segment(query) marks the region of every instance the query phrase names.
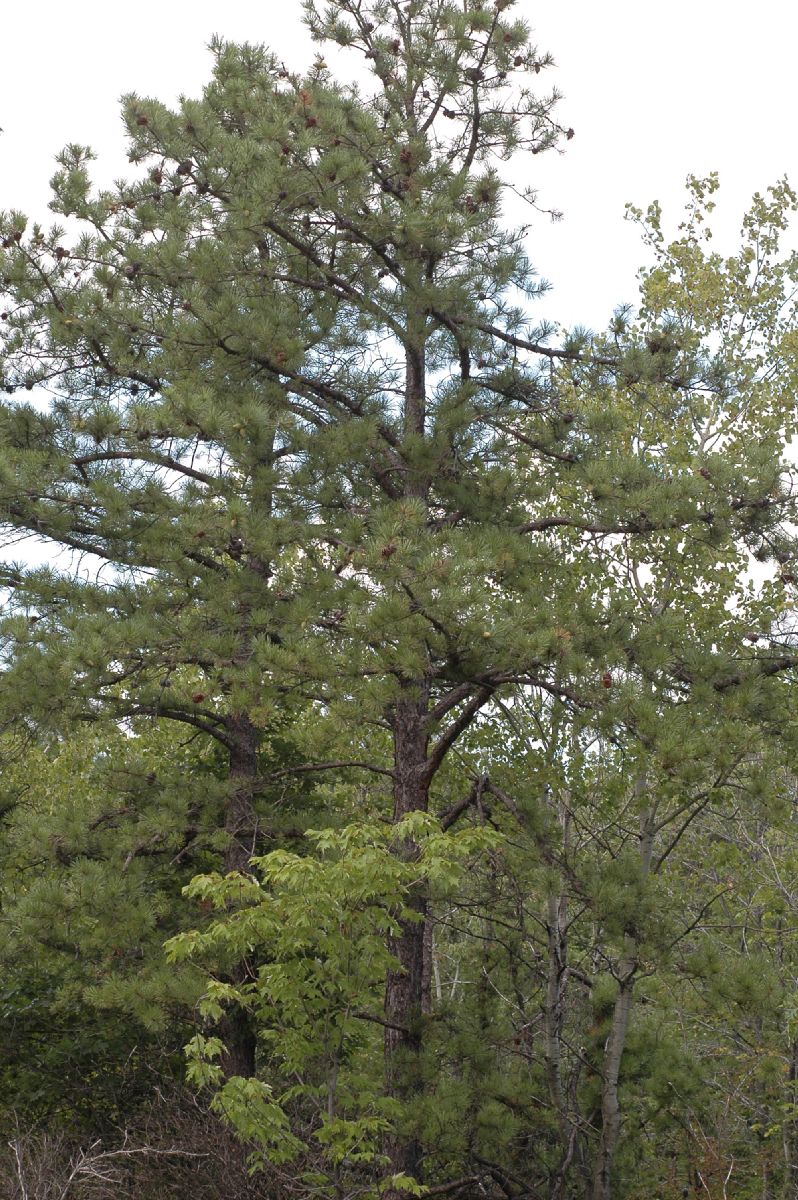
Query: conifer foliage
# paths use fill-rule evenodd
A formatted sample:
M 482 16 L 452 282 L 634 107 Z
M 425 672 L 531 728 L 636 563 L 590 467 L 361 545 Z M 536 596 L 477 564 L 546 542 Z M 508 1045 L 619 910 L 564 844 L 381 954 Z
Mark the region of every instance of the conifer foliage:
M 91 188 L 89 150 L 73 144 L 62 153 L 51 205 L 66 224 L 45 230 L 13 212 L 2 217 L 0 511 L 12 537 L 28 532 L 54 548 L 50 567 L 3 566 L 9 602 L 0 705 L 45 740 L 82 721 L 120 725 L 135 740 L 155 721 L 197 736 L 215 804 L 176 805 L 130 855 L 197 868 L 187 894 L 203 920 L 178 912 L 165 932 L 173 961 L 210 977 L 189 1055 L 193 1079 L 216 1092 L 216 1106 L 294 1194 L 458 1193 L 609 1197 L 623 1125 L 620 1083 L 637 988 L 690 932 L 701 907 L 664 917 L 665 872 L 691 822 L 753 779 L 758 756 L 780 763 L 789 740 L 793 500 L 782 448 L 794 429 L 796 260 L 778 249 L 794 196 L 785 183 L 754 201 L 737 256 L 712 254 L 704 234 L 717 180 L 691 180 L 687 216 L 669 243 L 657 208 L 635 213 L 650 250 L 638 315 L 620 311 L 604 336 L 575 332 L 560 342 L 533 318 L 541 286 L 527 257 L 527 231 L 503 216 L 538 155 L 571 138 L 544 83 L 551 59 L 535 50 L 511 0 L 461 5 L 335 0 L 322 11 L 310 0 L 305 19 L 326 54 L 358 83 L 339 83 L 322 56 L 300 77 L 259 47 L 214 42 L 214 76 L 201 97 L 175 109 L 135 95 L 124 101 L 133 178 L 104 193 Z M 739 582 L 750 555 L 776 565 L 776 578 L 754 590 Z M 590 916 L 574 930 L 579 966 L 566 956 L 571 906 Z

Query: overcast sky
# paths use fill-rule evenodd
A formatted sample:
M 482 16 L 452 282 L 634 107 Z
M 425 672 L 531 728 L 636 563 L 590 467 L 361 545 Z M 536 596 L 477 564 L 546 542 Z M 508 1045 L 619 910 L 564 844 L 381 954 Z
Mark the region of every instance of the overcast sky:
M 565 220 L 554 227 L 541 215 L 530 239 L 530 256 L 554 287 L 545 309 L 564 322 L 603 327 L 616 304 L 636 298 L 635 273 L 643 258 L 636 230 L 623 221 L 624 203 L 660 199 L 676 220 L 687 173 L 721 172 L 721 215 L 731 239 L 748 196 L 786 172 L 798 184 L 798 148 L 793 134 L 798 7 L 785 0 L 760 0 L 756 6 L 736 0 L 617 0 L 519 1 L 517 9 L 532 24 L 536 45 L 553 53 L 558 67 L 548 75 L 564 94 L 560 120 L 577 131 L 565 154 L 529 158 L 523 180 L 539 187 L 541 204 L 564 210 Z M 26 4 L 3 5 L 0 80 L 0 208 L 15 207 L 42 216 L 55 152 L 69 140 L 91 144 L 99 154 L 105 180 L 124 174 L 127 166 L 117 100 L 129 89 L 171 102 L 181 93 L 198 94 L 210 71 L 207 43 L 214 31 L 231 39 L 266 42 L 294 68 L 310 61 L 313 52 L 301 23 L 301 0 L 130 0 L 122 5 L 99 0 L 33 0 Z

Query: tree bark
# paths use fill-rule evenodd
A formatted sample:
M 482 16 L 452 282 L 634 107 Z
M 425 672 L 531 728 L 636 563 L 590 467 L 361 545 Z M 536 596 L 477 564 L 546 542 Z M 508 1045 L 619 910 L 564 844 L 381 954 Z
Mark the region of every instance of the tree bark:
M 407 344 L 405 355 L 406 369 L 405 384 L 404 425 L 403 432 L 405 437 L 423 437 L 425 432 L 426 418 L 426 377 L 426 358 L 423 340 L 414 345 Z M 406 494 L 426 497 L 429 481 L 421 476 L 415 479 L 410 475 L 406 481 L 404 490 Z M 414 331 L 421 339 L 423 335 L 423 318 L 420 323 L 421 328 Z
M 422 1048 L 423 1017 L 429 1010 L 431 999 L 431 940 L 428 930 L 428 901 L 425 888 L 419 886 L 409 898 L 409 906 L 416 918 L 401 921 L 398 934 L 391 939 L 389 947 L 399 965 L 387 975 L 384 1004 L 385 1022 L 384 1049 L 386 1094 L 408 1106 L 421 1088 L 418 1059 Z M 428 738 L 426 715 L 428 692 L 426 685 L 416 683 L 405 690 L 415 693 L 401 698 L 393 712 L 394 762 L 394 820 L 395 825 L 411 812 L 426 811 L 428 804 L 427 754 Z M 387 1135 L 384 1150 L 389 1159 L 391 1173 L 403 1173 L 417 1177 L 420 1169 L 421 1148 L 417 1138 L 398 1131 Z M 396 845 L 396 853 L 410 861 L 418 854 L 418 847 L 412 839 L 404 839 Z
M 630 948 L 629 956 L 622 960 L 618 995 L 615 1002 L 610 1031 L 605 1048 L 604 1057 L 601 1104 L 601 1131 L 594 1165 L 593 1200 L 611 1200 L 611 1174 L 614 1156 L 621 1130 L 621 1111 L 618 1092 L 618 1081 L 633 1000 L 633 991 L 636 968 L 636 946 Z
M 569 1123 L 562 1079 L 561 1049 L 567 974 L 567 904 L 565 895 L 552 889 L 547 900 L 547 931 L 548 953 L 547 986 L 544 1019 L 545 1041 L 545 1068 L 549 1099 L 556 1114 L 563 1157 L 551 1186 L 551 1200 L 564 1200 L 568 1169 L 573 1153 L 572 1128 Z
M 784 1176 L 784 1184 L 782 1193 L 784 1200 L 793 1200 L 798 1194 L 798 1132 L 795 1118 L 785 1120 L 782 1131 L 782 1141 L 785 1167 Z M 790 1046 L 788 1099 L 793 1105 L 798 1098 L 798 1042 L 792 1041 Z
M 249 860 L 255 852 L 257 822 L 254 803 L 258 774 L 257 756 L 259 735 L 256 728 L 245 714 L 231 714 L 226 720 L 227 731 L 231 744 L 228 773 L 230 788 L 224 810 L 224 829 L 228 839 L 224 854 L 223 864 L 225 873 L 248 870 Z M 225 1077 L 238 1076 L 250 1077 L 255 1074 L 256 1052 L 256 1036 L 250 1015 L 243 1008 L 230 1008 L 219 1021 L 219 1035 L 226 1048 L 220 1062 Z M 230 975 L 230 981 L 237 984 L 245 982 L 250 973 L 248 965 L 242 962 L 235 965 Z
M 618 965 L 617 975 L 619 990 L 614 1004 L 610 1030 L 605 1046 L 602 1073 L 601 1128 L 594 1166 L 592 1200 L 612 1200 L 612 1167 L 620 1135 L 622 1118 L 619 1096 L 619 1078 L 632 1007 L 634 987 L 639 963 L 639 930 L 633 925 L 626 934 L 623 954 Z M 647 808 L 641 813 L 639 841 L 640 865 L 640 883 L 644 885 L 650 873 L 653 844 L 653 813 Z M 645 777 L 636 780 L 635 792 L 641 800 L 646 788 Z
M 228 716 L 226 723 L 226 730 L 231 743 L 228 772 L 230 791 L 226 801 L 224 815 L 224 830 L 228 839 L 224 854 L 224 869 L 226 873 L 239 870 L 247 871 L 251 856 L 255 853 L 256 818 L 254 806 L 254 799 L 258 777 L 258 765 L 257 761 L 259 733 L 247 715 L 239 713 Z

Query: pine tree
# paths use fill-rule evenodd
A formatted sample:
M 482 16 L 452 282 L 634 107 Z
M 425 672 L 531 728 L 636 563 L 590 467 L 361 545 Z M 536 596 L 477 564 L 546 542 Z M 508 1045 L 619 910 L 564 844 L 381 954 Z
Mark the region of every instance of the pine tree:
M 353 777 L 369 779 L 366 818 L 390 818 L 375 909 L 392 900 L 390 921 L 374 928 L 391 952 L 383 967 L 385 1174 L 405 1182 L 423 1177 L 424 1140 L 411 1115 L 425 1095 L 425 1051 L 433 1035 L 431 931 L 440 872 L 457 872 L 427 824 L 452 825 L 450 753 L 501 697 L 520 687 L 548 695 L 606 736 L 657 723 L 680 695 L 742 693 L 752 711 L 793 655 L 738 636 L 746 618 L 769 630 L 781 602 L 776 588 L 720 616 L 749 546 L 790 575 L 789 494 L 779 453 L 791 420 L 791 311 L 783 306 L 797 266 L 777 260 L 778 234 L 794 198 L 785 184 L 753 208 L 743 252 L 728 262 L 704 253 L 699 226 L 715 184 L 693 182 L 694 214 L 669 248 L 652 209 L 648 233 L 657 264 L 645 280 L 640 321 L 619 314 L 605 338 L 576 332 L 557 348 L 529 311 L 541 287 L 526 256 L 524 228 L 505 228 L 501 209 L 512 188 L 507 168 L 573 135 L 554 121 L 555 96 L 531 89 L 550 60 L 534 51 L 508 0 L 459 6 L 340 1 L 305 13 L 314 37 L 357 54 L 369 73 L 363 89 L 336 84 L 322 58 L 300 79 L 259 48 L 216 43 L 214 77 L 202 97 L 175 110 L 132 95 L 125 103 L 131 162 L 147 169 L 110 193 L 92 194 L 86 148 L 68 147 L 55 180 L 55 210 L 85 230 L 76 240 L 8 213 L 2 220 L 2 379 L 7 391 L 49 389 L 50 404 L 4 404 L 0 503 L 7 524 L 105 564 L 89 583 L 67 568 L 8 567 L 2 575 L 28 625 L 12 624 L 4 693 L 40 724 L 77 716 L 180 721 L 215 741 L 227 759 L 223 901 L 258 899 L 247 864 L 269 847 L 275 816 L 260 803 L 267 782 L 305 771 L 338 784 L 344 812 Z M 251 967 L 242 960 L 220 980 L 228 1081 L 258 1114 Z M 263 761 L 271 732 L 313 711 L 313 726 L 292 762 Z M 640 602 L 639 569 L 649 570 L 668 599 L 660 613 Z M 455 803 L 460 816 L 480 809 L 480 771 Z M 608 1196 L 612 1147 L 597 1171 L 596 1200 Z M 712 583 L 712 604 L 693 606 L 696 580 Z

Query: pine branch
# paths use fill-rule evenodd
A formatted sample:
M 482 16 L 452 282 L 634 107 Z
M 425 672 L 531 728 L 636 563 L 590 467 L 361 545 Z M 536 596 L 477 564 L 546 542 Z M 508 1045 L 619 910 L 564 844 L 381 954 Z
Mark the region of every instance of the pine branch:
M 481 687 L 477 693 L 465 706 L 459 715 L 438 738 L 434 744 L 427 758 L 422 774 L 426 781 L 431 780 L 441 765 L 447 753 L 462 734 L 471 724 L 479 712 L 491 698 L 495 690 L 494 686 L 490 685 Z

